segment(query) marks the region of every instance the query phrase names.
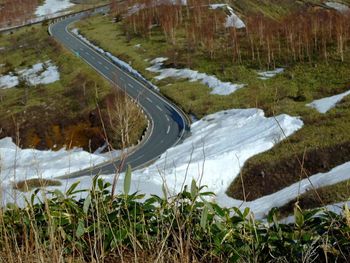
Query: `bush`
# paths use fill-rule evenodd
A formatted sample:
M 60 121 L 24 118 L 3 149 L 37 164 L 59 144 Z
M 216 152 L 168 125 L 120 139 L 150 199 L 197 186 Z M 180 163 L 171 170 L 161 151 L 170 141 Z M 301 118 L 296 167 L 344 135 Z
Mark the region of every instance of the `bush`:
M 248 208 L 242 212 L 237 208 L 225 208 L 206 200 L 214 195 L 197 187 L 195 183 L 176 196 L 169 198 L 163 198 L 152 196 L 146 199 L 144 195 L 137 193 L 129 194 L 131 173 L 127 172 L 123 195 L 112 195 L 108 188 L 112 185 L 95 176 L 91 190 L 77 190 L 79 182 L 73 184 L 65 194 L 57 190 L 47 192 L 39 199 L 39 190 L 36 190 L 23 208 L 10 204 L 0 210 L 0 259 L 6 263 L 19 258 L 25 262 L 35 262 L 40 258 L 55 260 L 60 263 L 69 258 L 77 262 L 107 261 L 112 258 L 120 260 L 135 261 L 144 258 L 146 263 L 151 261 L 174 262 L 311 262 L 315 260 L 319 262 L 345 262 L 350 255 L 349 237 L 350 213 L 346 207 L 342 216 L 325 210 L 301 211 L 299 207 L 295 207 L 295 224 L 280 224 L 277 219 L 277 209 L 273 209 L 269 214 L 266 222 L 255 220 Z M 167 192 L 164 186 L 164 196 Z M 85 198 L 79 199 L 82 194 Z

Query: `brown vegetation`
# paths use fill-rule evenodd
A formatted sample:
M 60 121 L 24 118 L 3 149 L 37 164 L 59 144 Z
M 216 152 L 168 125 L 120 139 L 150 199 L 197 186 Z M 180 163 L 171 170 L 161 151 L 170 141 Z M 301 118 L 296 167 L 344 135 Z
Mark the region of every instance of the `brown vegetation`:
M 27 20 L 33 17 L 33 13 L 39 2 L 39 0 L 5 0 L 4 2 L 0 2 L 0 26 L 4 27 L 23 23 Z
M 33 178 L 35 179 L 31 179 L 17 182 L 13 184 L 13 189 L 18 190 L 22 192 L 27 192 L 37 188 L 46 188 L 50 186 L 60 186 L 63 184 L 59 181 L 46 179 L 38 178 Z
M 79 95 L 70 98 L 77 98 L 73 100 L 74 105 L 65 112 L 52 108 L 41 106 L 32 107 L 24 112 L 17 114 L 10 119 L 2 120 L 2 132 L 0 137 L 12 137 L 15 142 L 22 147 L 26 148 L 47 149 L 53 149 L 80 147 L 88 151 L 93 151 L 102 146 L 105 142 L 109 142 L 113 148 L 127 147 L 138 142 L 147 124 L 144 115 L 134 102 L 133 102 L 121 91 L 116 91 L 105 97 L 99 105 L 93 110 L 89 110 L 83 101 L 90 98 Z M 80 115 L 71 117 L 69 111 L 73 109 L 78 111 Z
M 186 50 L 189 54 L 195 51 L 201 51 L 211 59 L 218 59 L 222 56 L 229 56 L 236 63 L 252 64 L 262 67 L 273 67 L 277 64 L 293 63 L 302 61 L 312 62 L 320 58 L 327 61 L 332 54 L 336 54 L 340 60 L 344 61 L 344 53 L 347 49 L 350 36 L 350 14 L 342 14 L 333 10 L 309 8 L 304 8 L 278 20 L 259 14 L 251 14 L 244 18 L 246 28 L 240 29 L 223 27 L 228 13 L 221 9 L 213 10 L 209 8 L 209 1 L 202 0 L 198 1 L 189 1 L 187 6 L 167 4 L 160 5 L 154 0 L 139 0 L 137 1 L 128 1 L 128 5 L 113 5 L 113 16 L 118 17 L 124 16 L 124 33 L 130 38 L 134 35 L 140 35 L 147 38 L 152 38 L 152 28 L 157 25 L 161 28 L 166 40 L 173 47 L 175 54 L 178 49 Z M 179 44 L 177 34 L 186 35 L 185 42 Z
M 308 150 L 302 155 L 292 158 L 282 159 L 275 162 L 268 161 L 258 164 L 250 164 L 248 161 L 241 171 L 244 176 L 244 189 L 245 193 L 243 193 L 242 182 L 239 180 L 234 181 L 228 190 L 228 191 L 232 197 L 242 200 L 254 200 L 259 197 L 271 194 L 292 184 L 299 180 L 320 172 L 326 172 L 337 166 L 349 161 L 350 153 L 350 143 L 348 142 L 329 147 L 319 148 Z M 304 172 L 301 172 L 301 166 L 300 162 L 302 162 Z

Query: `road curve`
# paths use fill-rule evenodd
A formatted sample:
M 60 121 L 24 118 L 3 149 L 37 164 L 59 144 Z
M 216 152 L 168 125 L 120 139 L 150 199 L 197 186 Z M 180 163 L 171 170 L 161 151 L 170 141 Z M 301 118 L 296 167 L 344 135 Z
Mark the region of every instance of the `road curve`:
M 67 30 L 69 25 L 81 19 L 88 14 L 81 13 L 59 21 L 49 26 L 49 32 L 55 39 L 68 49 L 77 55 L 108 80 L 125 90 L 129 96 L 137 101 L 144 111 L 150 123 L 147 135 L 135 151 L 129 154 L 124 162 L 122 170 L 130 164 L 133 169 L 144 166 L 156 159 L 169 148 L 177 144 L 188 130 L 189 124 L 185 115 L 174 105 L 163 97 L 156 91 L 149 88 L 130 73 L 115 65 L 112 61 L 102 54 L 96 51 Z M 115 172 L 116 168 L 120 166 L 120 160 L 106 163 L 70 174 L 65 176 L 59 177 L 61 179 L 100 174 L 110 174 Z M 95 11 L 96 13 L 106 11 L 101 8 Z

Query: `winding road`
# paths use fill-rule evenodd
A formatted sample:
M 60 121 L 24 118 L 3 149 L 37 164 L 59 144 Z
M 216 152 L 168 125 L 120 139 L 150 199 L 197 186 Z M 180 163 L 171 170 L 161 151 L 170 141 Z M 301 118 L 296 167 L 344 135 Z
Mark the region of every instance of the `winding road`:
M 87 16 L 87 13 L 82 13 L 57 21 L 49 26 L 49 32 L 55 39 L 68 49 L 79 56 L 83 60 L 109 81 L 124 89 L 130 97 L 137 101 L 144 111 L 149 121 L 149 127 L 146 136 L 133 152 L 129 154 L 122 165 L 120 165 L 120 160 L 106 163 L 70 174 L 59 178 L 61 179 L 77 177 L 88 175 L 105 174 L 114 173 L 118 167 L 123 167 L 119 170 L 124 170 L 129 163 L 133 169 L 145 166 L 155 160 L 169 148 L 178 143 L 184 136 L 189 127 L 189 122 L 186 116 L 173 104 L 151 88 L 145 83 L 127 71 L 119 67 L 115 64 L 106 56 L 98 52 L 71 33 L 68 29 L 69 25 Z M 106 7 L 96 9 L 94 13 L 106 12 Z

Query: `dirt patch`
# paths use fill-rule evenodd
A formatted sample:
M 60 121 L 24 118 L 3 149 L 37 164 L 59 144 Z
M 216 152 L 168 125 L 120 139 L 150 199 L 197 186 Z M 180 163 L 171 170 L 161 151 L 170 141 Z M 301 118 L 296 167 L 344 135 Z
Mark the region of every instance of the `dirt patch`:
M 302 160 L 304 155 L 300 154 L 297 157 L 293 158 L 282 159 L 275 162 L 266 162 L 252 165 L 248 162 L 242 169 L 242 173 L 246 198 L 249 201 L 254 200 L 260 197 L 271 194 L 284 188 L 300 180 L 305 178 L 305 175 L 301 176 L 301 166 L 298 160 Z M 330 147 L 309 149 L 305 154 L 304 167 L 309 176 L 320 172 L 326 172 L 337 166 L 349 161 L 350 161 L 350 142 L 339 144 Z M 242 184 L 240 178 L 239 178 L 232 183 L 227 192 L 227 194 L 234 198 L 243 200 L 244 198 Z
M 60 186 L 62 185 L 60 181 L 55 180 L 51 180 L 38 178 L 33 178 L 35 179 L 32 179 L 21 181 L 18 182 L 13 184 L 13 189 L 18 190 L 22 192 L 27 192 L 37 188 L 42 188 L 52 186 Z
M 59 113 L 45 110 L 41 107 L 34 107 L 25 113 L 17 114 L 12 120 L 2 121 L 2 130 L 1 137 L 10 137 L 22 148 L 35 148 L 40 150 L 53 149 L 59 149 L 63 147 L 71 148 L 74 147 L 81 147 L 87 150 L 94 150 L 103 144 L 105 140 L 101 126 L 96 123 L 92 123 L 89 118 L 90 113 L 87 113 L 78 118 L 70 118 L 63 113 Z

